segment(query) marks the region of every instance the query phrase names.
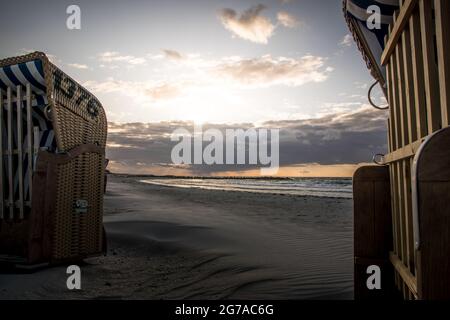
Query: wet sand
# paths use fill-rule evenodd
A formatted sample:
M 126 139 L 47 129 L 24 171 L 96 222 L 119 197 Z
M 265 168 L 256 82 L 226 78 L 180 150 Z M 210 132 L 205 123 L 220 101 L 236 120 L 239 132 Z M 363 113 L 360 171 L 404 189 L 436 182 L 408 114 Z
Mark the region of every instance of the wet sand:
M 0 272 L 0 299 L 249 299 L 348 299 L 353 297 L 352 270 L 352 204 L 350 199 L 289 196 L 227 191 L 174 188 L 141 183 L 137 177 L 110 176 L 105 201 L 105 226 L 108 237 L 108 256 L 88 259 L 80 266 L 82 271 L 82 290 L 70 291 L 66 288 L 66 267 L 62 266 L 44 269 L 30 274 L 23 274 Z

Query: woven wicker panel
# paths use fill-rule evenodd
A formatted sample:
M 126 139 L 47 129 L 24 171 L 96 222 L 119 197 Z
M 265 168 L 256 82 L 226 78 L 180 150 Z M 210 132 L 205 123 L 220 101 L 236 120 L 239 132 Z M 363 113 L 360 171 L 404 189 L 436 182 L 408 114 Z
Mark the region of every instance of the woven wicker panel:
M 78 228 L 73 222 L 72 216 L 73 208 L 72 195 L 74 194 L 75 186 L 73 183 L 75 174 L 75 161 L 70 163 L 58 166 L 57 184 L 56 205 L 56 211 L 57 213 L 54 218 L 53 257 L 54 259 L 58 260 L 73 256 L 73 247 L 78 248 L 77 238 L 73 239 L 74 229 Z
M 81 249 L 81 254 L 88 254 L 100 252 L 102 245 L 102 230 L 103 226 L 102 222 L 103 202 L 98 200 L 103 198 L 103 184 L 104 156 L 94 153 L 89 153 L 87 162 L 90 166 L 86 169 L 91 173 L 91 180 L 89 184 L 88 194 L 87 198 L 89 203 L 88 214 L 84 215 L 85 221 L 83 232 L 84 245 Z
M 46 79 L 49 99 L 52 103 L 52 116 L 59 150 L 63 151 L 67 151 L 81 144 L 97 144 L 104 147 L 106 143 L 107 125 L 105 112 L 99 101 L 85 89 L 48 61 L 44 65 L 44 71 L 46 75 Z
M 54 237 L 53 258 L 56 260 L 62 260 L 75 257 L 87 256 L 101 252 L 102 234 L 102 222 L 103 200 L 102 202 L 103 184 L 104 156 L 100 154 L 88 152 L 78 156 L 68 163 L 58 165 L 57 174 L 57 187 L 58 193 L 56 199 L 56 214 L 54 226 Z M 74 206 L 77 200 L 86 200 L 88 204 L 87 212 L 83 213 L 77 213 Z

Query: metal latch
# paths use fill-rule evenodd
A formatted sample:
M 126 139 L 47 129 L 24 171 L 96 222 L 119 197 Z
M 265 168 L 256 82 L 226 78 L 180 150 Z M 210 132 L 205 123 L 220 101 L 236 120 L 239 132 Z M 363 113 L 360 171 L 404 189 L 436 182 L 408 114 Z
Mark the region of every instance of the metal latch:
M 76 200 L 74 208 L 75 209 L 75 213 L 84 214 L 82 213 L 87 213 L 88 206 L 88 202 L 87 200 L 79 199 L 77 200 Z

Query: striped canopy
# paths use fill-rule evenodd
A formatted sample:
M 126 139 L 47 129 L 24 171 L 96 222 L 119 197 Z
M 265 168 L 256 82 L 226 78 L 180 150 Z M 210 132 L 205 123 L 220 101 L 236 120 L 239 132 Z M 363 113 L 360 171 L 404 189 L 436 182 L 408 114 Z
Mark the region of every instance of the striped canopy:
M 384 86 L 386 77 L 385 69 L 381 64 L 381 56 L 384 49 L 384 39 L 388 32 L 388 26 L 392 21 L 394 12 L 399 8 L 399 0 L 343 0 L 344 8 L 344 13 L 348 25 L 368 67 L 371 71 L 372 75 Z M 367 9 L 373 5 L 377 6 L 380 10 L 381 15 L 380 20 L 381 24 L 379 29 L 368 29 L 367 20 L 373 14 Z
M 11 88 L 12 92 L 14 93 L 19 85 L 24 87 L 29 83 L 34 97 L 32 100 L 33 122 L 34 126 L 38 126 L 40 130 L 40 146 L 49 148 L 50 149 L 56 147 L 52 125 L 50 121 L 44 116 L 44 109 L 48 103 L 46 92 L 45 78 L 41 59 L 35 60 L 8 66 L 0 67 L 0 88 L 5 96 L 7 87 Z M 13 108 L 16 109 L 16 104 L 13 102 Z M 6 110 L 6 105 L 3 105 L 4 109 Z M 6 128 L 5 124 L 2 128 Z M 6 137 L 6 133 L 2 136 Z
M 25 85 L 26 83 L 30 83 L 34 93 L 40 95 L 44 95 L 46 91 L 43 68 L 41 60 L 33 60 L 35 61 L 30 61 L 0 68 L 0 84 L 1 88 L 5 90 L 7 86 L 13 88 L 19 85 Z

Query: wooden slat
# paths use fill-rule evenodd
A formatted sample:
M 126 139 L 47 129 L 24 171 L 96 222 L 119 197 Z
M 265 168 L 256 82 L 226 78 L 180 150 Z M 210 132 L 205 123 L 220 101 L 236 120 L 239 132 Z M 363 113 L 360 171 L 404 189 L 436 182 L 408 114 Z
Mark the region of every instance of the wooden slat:
M 417 133 L 419 138 L 425 137 L 428 133 L 426 107 L 426 102 L 424 84 L 424 73 L 421 41 L 420 18 L 419 10 L 417 8 L 411 16 L 410 21 L 411 51 L 412 49 L 412 76 L 414 91 L 414 99 Z
M 440 103 L 437 65 L 435 60 L 434 31 L 434 26 L 432 18 L 432 1 L 428 0 L 420 0 L 419 4 L 420 12 L 422 46 L 422 50 L 424 71 L 424 80 L 426 96 L 427 117 L 428 125 L 428 132 L 429 134 L 441 128 L 441 116 Z
M 401 204 L 400 202 L 400 210 L 401 218 L 400 216 L 401 224 L 401 232 L 402 244 L 403 248 L 401 258 L 403 263 L 408 267 L 408 263 L 410 252 L 408 234 L 408 230 L 407 226 L 408 224 L 407 201 L 407 197 L 406 190 L 408 186 L 406 184 L 406 178 L 405 174 L 404 161 L 402 160 L 397 163 L 398 168 L 399 172 L 399 191 Z
M 398 242 L 398 234 L 397 236 L 398 225 L 396 213 L 396 192 L 394 187 L 395 185 L 395 172 L 394 167 L 393 165 L 389 165 L 390 175 L 391 197 L 391 212 L 392 216 L 393 232 L 393 248 L 394 252 L 398 253 L 399 249 Z
M 398 191 L 398 204 L 397 202 L 399 217 L 399 226 L 400 244 L 401 248 L 399 258 L 405 263 L 407 260 L 407 247 L 406 236 L 405 231 L 406 233 L 405 209 L 405 198 L 403 184 L 403 180 L 404 182 L 402 163 L 400 162 L 395 163 L 397 174 L 397 180 L 396 187 Z
M 386 74 L 388 85 L 388 103 L 390 107 L 389 108 L 389 127 L 388 134 L 390 143 L 389 144 L 389 152 L 391 152 L 397 149 L 397 142 L 395 134 L 395 113 L 394 115 L 395 104 L 393 90 L 392 86 L 393 87 L 391 79 L 392 79 L 392 74 L 391 67 L 390 65 L 386 67 Z
M 388 149 L 390 153 L 397 149 L 397 141 L 395 133 L 395 117 L 394 112 L 395 106 L 393 89 L 392 80 L 392 70 L 391 65 L 386 67 L 387 90 L 388 98 L 389 109 L 388 128 L 388 140 L 389 144 Z M 393 166 L 389 165 L 390 192 L 391 208 L 391 217 L 393 241 L 393 248 L 394 252 L 398 252 L 397 233 L 397 221 L 395 211 L 396 202 L 395 201 L 395 196 L 394 183 L 395 179 Z M 394 271 L 394 285 L 397 286 L 399 281 L 398 275 Z M 384 40 L 386 45 L 387 41 L 387 35 Z M 390 32 L 390 26 L 389 29 Z
M 33 167 L 32 169 L 33 159 L 33 133 L 32 129 L 33 125 L 32 118 L 31 93 L 30 83 L 28 83 L 26 86 L 26 103 L 27 111 L 26 109 L 27 129 L 27 146 L 28 164 L 27 162 L 28 168 L 27 167 L 28 175 L 28 193 L 29 197 L 28 198 L 31 203 L 32 191 L 32 174 Z
M 387 68 L 388 70 L 387 74 L 388 74 L 389 89 L 388 93 L 390 94 L 389 100 L 391 121 L 390 120 L 392 131 L 391 130 L 392 150 L 396 150 L 400 146 L 399 123 L 397 115 L 398 111 L 398 88 L 396 78 L 396 61 L 395 56 L 390 56 L 390 62 Z M 396 166 L 393 164 L 389 166 L 390 168 L 391 199 L 391 208 L 393 224 L 393 233 L 394 237 L 393 242 L 394 250 L 397 254 L 401 254 L 401 242 L 399 237 L 400 231 L 400 227 L 398 201 L 397 174 Z M 397 286 L 400 282 L 400 277 L 395 273 L 395 282 Z M 391 26 L 389 26 L 389 33 L 391 30 Z
M 4 183 L 4 176 L 3 151 L 3 129 L 4 117 L 3 113 L 4 103 L 3 94 L 3 90 L 0 89 L 0 219 L 4 219 L 4 187 L 3 189 Z
M 395 253 L 391 252 L 389 258 L 395 269 L 401 277 L 408 288 L 412 293 L 417 300 L 418 295 L 417 294 L 417 282 L 416 277 L 409 272 L 409 271 Z
M 450 124 L 450 50 L 450 1 L 446 0 L 435 0 L 436 26 L 436 35 L 437 51 L 439 71 L 440 97 L 441 104 L 442 126 L 445 127 Z
M 405 79 L 403 57 L 403 48 L 400 41 L 397 45 L 395 49 L 396 62 L 397 72 L 397 87 L 398 89 L 397 94 L 399 98 L 398 101 L 399 101 L 398 110 L 399 108 L 400 135 L 401 141 L 400 146 L 403 147 L 409 143 L 408 130 L 408 122 L 406 108 L 406 100 L 404 87 L 405 85 Z
M 409 174 L 407 175 L 408 181 L 408 194 L 407 192 L 408 200 L 409 223 L 408 227 L 409 235 L 410 235 L 409 240 L 410 253 L 409 260 L 410 271 L 415 277 L 416 273 L 417 263 L 416 265 L 417 255 L 415 243 L 416 238 L 415 233 L 416 232 L 414 222 L 415 224 L 413 197 L 413 174 L 412 169 L 413 171 L 414 157 L 409 158 L 405 159 L 407 166 L 406 172 Z M 415 299 L 411 292 L 410 300 Z M 411 124 L 415 126 L 415 123 Z M 416 132 L 419 133 L 419 131 Z
M 402 32 L 406 25 L 413 10 L 417 4 L 418 0 L 406 0 L 402 6 L 399 12 L 397 21 L 395 22 L 387 44 L 381 58 L 382 65 L 385 65 L 394 51 Z
M 403 59 L 404 67 L 403 65 L 404 76 L 405 102 L 406 114 L 408 125 L 408 143 L 417 140 L 416 115 L 415 113 L 414 86 L 414 82 L 409 80 L 412 79 L 412 53 L 410 33 L 409 25 L 405 29 L 402 35 Z
M 402 148 L 398 149 L 393 152 L 388 154 L 383 157 L 383 164 L 387 164 L 398 161 L 404 159 L 413 157 L 416 153 L 422 143 L 425 139 L 425 137 L 420 139 L 419 139 L 412 143 L 407 145 Z
M 400 131 L 400 146 L 402 147 L 409 144 L 409 126 L 407 112 L 405 85 L 404 55 L 403 53 L 404 49 L 400 37 L 398 42 L 395 46 L 394 52 L 395 56 L 397 73 L 396 74 L 397 91 L 396 94 L 398 97 L 398 112 L 397 114 L 400 126 L 396 129 Z M 408 223 L 407 200 L 408 201 L 406 193 L 407 188 L 406 181 L 405 170 L 403 161 L 400 161 L 395 164 L 397 173 L 396 186 L 398 190 L 398 201 L 397 205 L 398 209 L 399 233 L 400 237 L 400 248 L 401 248 L 399 256 L 404 264 L 408 266 L 408 263 L 410 252 L 408 237 L 408 231 L 407 227 Z M 404 282 L 402 285 L 402 292 L 405 299 L 408 295 L 408 290 Z M 404 33 L 405 28 L 402 32 Z
M 365 166 L 359 168 L 355 173 L 353 177 L 353 184 L 354 194 L 353 201 L 355 210 L 354 220 L 354 258 L 355 263 L 354 268 L 355 299 L 368 299 L 378 297 L 387 298 L 394 290 L 391 280 L 393 276 L 393 269 L 389 259 L 388 253 L 392 250 L 392 224 L 390 210 L 390 196 L 389 169 L 385 166 Z M 367 267 L 374 264 L 378 265 L 381 269 L 382 275 L 381 286 L 381 290 L 369 290 L 367 287 Z
M 404 262 L 412 273 L 414 269 L 414 241 L 412 225 L 412 220 L 411 185 L 411 178 L 410 159 L 405 159 L 401 161 L 403 173 L 403 183 L 404 205 L 404 212 L 405 232 L 406 256 Z
M 405 255 L 404 230 L 403 225 L 404 225 L 403 218 L 403 201 L 401 183 L 401 174 L 400 165 L 397 161 L 397 163 L 393 164 L 395 173 L 394 187 L 396 191 L 396 199 L 395 201 L 397 221 L 397 232 L 398 240 L 397 238 L 398 246 L 398 256 L 403 258 Z M 403 298 L 407 290 L 400 276 L 399 279 L 399 287 L 401 291 Z
M 397 163 L 395 163 L 391 166 L 393 166 L 393 175 L 394 179 L 393 183 L 394 195 L 394 212 L 396 220 L 397 230 L 396 229 L 397 236 L 396 240 L 397 244 L 397 249 L 396 254 L 400 256 L 401 256 L 402 252 L 401 233 L 401 224 L 400 213 L 401 213 L 399 204 L 400 202 L 400 197 L 398 184 L 399 174 L 397 168 Z
M 389 117 L 386 121 L 387 125 L 386 127 L 388 128 L 387 133 L 387 148 L 389 152 L 392 148 L 392 144 L 391 135 L 391 129 L 390 120 Z
M 394 150 L 395 150 L 401 147 L 400 119 L 399 114 L 398 105 L 399 107 L 398 85 L 397 80 L 397 61 L 395 55 L 391 55 L 391 60 L 388 67 L 390 68 L 390 81 L 392 89 L 392 101 L 390 101 L 390 109 L 392 110 L 393 122 L 393 128 L 395 129 L 394 134 Z M 395 20 L 395 14 L 394 17 Z
M 17 159 L 18 166 L 17 164 L 18 178 L 18 194 L 19 198 L 18 199 L 19 214 L 20 219 L 24 219 L 24 197 L 23 190 L 24 192 L 23 183 L 24 185 L 23 176 L 23 127 L 22 110 L 23 102 L 22 87 L 18 85 L 16 93 L 16 104 L 17 136 L 17 155 L 18 155 Z
M 393 251 L 398 255 L 400 250 L 399 241 L 399 235 L 398 231 L 399 229 L 397 217 L 398 217 L 397 212 L 397 190 L 395 189 L 396 173 L 394 165 L 389 165 L 390 173 L 391 198 L 391 212 L 393 224 Z M 398 286 L 401 280 L 398 274 L 394 272 L 395 285 Z
M 7 116 L 8 150 L 8 175 L 9 197 L 9 218 L 12 219 L 14 218 L 14 199 L 13 176 L 13 128 L 12 117 L 13 113 L 12 100 L 12 94 L 11 89 L 9 86 L 7 89 Z
M 33 146 L 33 151 L 35 157 L 38 153 L 40 144 L 39 138 L 40 139 L 39 127 L 35 126 L 34 128 L 33 126 L 33 141 L 34 139 Z

